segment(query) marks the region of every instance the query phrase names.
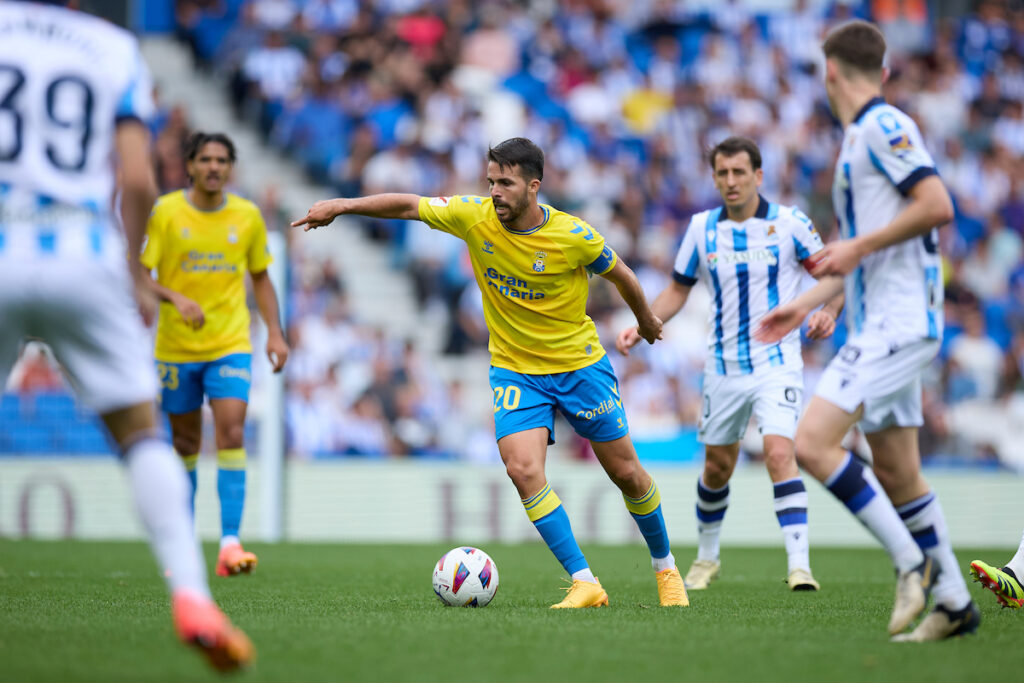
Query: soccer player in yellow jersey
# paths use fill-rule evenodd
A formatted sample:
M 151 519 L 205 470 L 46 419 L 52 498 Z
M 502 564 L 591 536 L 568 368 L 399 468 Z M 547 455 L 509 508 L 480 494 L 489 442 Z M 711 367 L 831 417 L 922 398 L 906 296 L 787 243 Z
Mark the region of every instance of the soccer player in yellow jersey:
M 155 353 L 162 386 L 162 409 L 169 414 L 175 450 L 183 458 L 192 483 L 193 497 L 197 483 L 196 466 L 201 443 L 203 397 L 207 395 L 213 413 L 218 461 L 218 492 L 221 509 L 222 536 L 216 571 L 221 577 L 253 571 L 257 563 L 256 555 L 243 549 L 238 536 L 245 495 L 244 425 L 250 384 L 251 347 L 244 277 L 249 271 L 256 301 L 268 331 L 266 351 L 275 372 L 281 371 L 290 353 L 280 325 L 277 299 L 266 269 L 272 260 L 267 247 L 266 228 L 259 210 L 251 201 L 223 191 L 235 161 L 235 146 L 226 135 L 195 133 L 189 141 L 186 157 L 190 188 L 161 196 L 151 214 L 141 263 L 158 274 L 153 286 L 161 301 Z
M 488 329 L 496 434 L 500 454 L 530 520 L 573 580 L 566 597 L 552 608 L 576 608 L 608 605 L 608 598 L 575 540 L 566 511 L 546 480 L 544 465 L 547 445 L 553 442 L 553 420 L 556 408 L 589 441 L 609 477 L 622 490 L 626 506 L 649 545 L 662 605 L 688 606 L 687 594 L 670 549 L 658 490 L 651 476 L 642 468 L 630 439 L 616 379 L 591 319 L 585 313 L 588 291 L 588 272 L 610 279 L 637 317 L 639 335 L 650 344 L 661 337 L 662 322 L 651 311 L 634 274 L 605 243 L 602 236 L 582 220 L 537 202 L 545 164 L 542 150 L 525 138 L 511 138 L 488 150 L 487 176 L 491 196 L 420 197 L 412 194 L 386 194 L 318 201 L 304 218 L 291 224 L 307 230 L 330 224 L 338 215 L 351 214 L 421 221 L 466 241 L 477 284 L 481 290 Z

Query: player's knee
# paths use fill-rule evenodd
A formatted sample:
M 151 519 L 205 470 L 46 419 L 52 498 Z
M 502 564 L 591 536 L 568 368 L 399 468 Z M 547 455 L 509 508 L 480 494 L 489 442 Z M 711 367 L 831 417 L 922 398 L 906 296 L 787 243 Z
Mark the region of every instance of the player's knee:
M 705 485 L 714 489 L 722 488 L 728 480 L 728 471 L 719 463 L 708 459 L 705 463 L 703 475 L 703 480 Z
M 817 470 L 815 466 L 821 457 L 823 449 L 813 434 L 798 430 L 795 441 L 794 449 L 797 462 L 800 466 L 811 471 Z
M 622 459 L 610 464 L 606 469 L 608 475 L 616 485 L 622 488 L 625 486 L 635 487 L 629 485 L 635 483 L 642 476 L 644 471 L 639 462 L 635 457 L 630 459 Z
M 792 447 L 784 446 L 773 446 L 766 450 L 765 457 L 766 467 L 771 471 L 780 470 L 786 468 L 794 463 L 795 457 L 794 452 Z
M 908 479 L 908 473 L 905 469 L 886 462 L 882 459 L 876 459 L 872 466 L 872 470 L 884 490 L 888 493 L 892 493 L 900 491 L 905 485 Z
M 706 453 L 703 476 L 703 480 L 706 485 L 714 489 L 721 488 L 727 484 L 734 468 L 734 464 L 728 456 L 722 453 L 718 453 L 712 449 L 708 449 Z
M 183 457 L 193 455 L 199 452 L 200 448 L 200 444 L 199 440 L 190 435 L 175 434 L 172 439 L 173 447 L 177 454 Z
M 506 463 L 506 472 L 511 481 L 520 489 L 527 487 L 534 481 L 538 481 L 543 479 L 543 468 L 540 463 L 535 462 L 531 459 L 523 458 L 510 458 Z
M 218 429 L 218 436 L 219 448 L 241 448 L 244 444 L 244 425 L 240 424 L 232 424 Z

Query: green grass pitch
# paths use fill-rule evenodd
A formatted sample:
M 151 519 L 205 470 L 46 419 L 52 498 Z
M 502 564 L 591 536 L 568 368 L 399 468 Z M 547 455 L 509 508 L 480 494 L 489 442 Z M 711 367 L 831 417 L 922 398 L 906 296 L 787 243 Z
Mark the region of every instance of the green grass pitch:
M 217 600 L 254 641 L 260 658 L 239 681 L 751 681 L 758 683 L 873 681 L 920 682 L 1018 680 L 1024 661 L 1024 611 L 999 610 L 993 597 L 974 583 L 970 587 L 984 614 L 979 636 L 941 643 L 890 644 L 885 632 L 894 586 L 893 574 L 881 550 L 812 548 L 813 567 L 824 589 L 818 594 L 789 593 L 782 582 L 785 563 L 782 549 L 723 549 L 723 575 L 709 590 L 692 593 L 690 609 L 658 608 L 655 583 L 643 546 L 583 548 L 611 598 L 610 608 L 560 612 L 546 609 L 560 597 L 561 569 L 541 544 L 486 546 L 500 570 L 500 589 L 491 605 L 482 609 L 443 608 L 431 591 L 431 567 L 448 546 L 252 545 L 261 563 L 252 576 L 211 579 Z M 199 657 L 175 643 L 169 617 L 168 600 L 145 545 L 134 543 L 105 543 L 0 541 L 0 681 L 203 681 L 216 679 Z M 975 557 L 1004 561 L 1008 550 L 958 551 L 964 568 Z M 676 550 L 685 571 L 694 549 Z M 214 547 L 205 548 L 212 564 Z

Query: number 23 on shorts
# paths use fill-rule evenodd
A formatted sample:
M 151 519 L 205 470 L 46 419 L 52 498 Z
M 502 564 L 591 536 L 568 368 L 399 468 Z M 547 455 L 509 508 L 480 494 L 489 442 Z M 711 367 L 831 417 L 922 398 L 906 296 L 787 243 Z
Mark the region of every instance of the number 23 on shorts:
M 518 386 L 512 385 L 500 386 L 494 387 L 494 412 L 497 413 L 503 408 L 507 410 L 515 410 L 519 405 L 521 397 L 521 392 Z
M 179 370 L 178 366 L 172 364 L 158 363 L 157 367 L 161 384 L 165 388 L 171 391 L 176 390 L 179 386 Z

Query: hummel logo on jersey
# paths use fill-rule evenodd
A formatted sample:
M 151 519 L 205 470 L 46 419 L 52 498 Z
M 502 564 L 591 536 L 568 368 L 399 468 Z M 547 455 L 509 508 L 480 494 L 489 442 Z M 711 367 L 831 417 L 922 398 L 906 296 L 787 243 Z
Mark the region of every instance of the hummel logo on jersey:
M 493 247 L 494 246 L 492 242 L 485 240 L 481 248 L 485 253 L 494 254 Z
M 576 222 L 572 222 L 575 228 L 569 232 L 575 234 L 586 233 L 583 238 L 586 240 L 592 240 L 594 236 L 593 231 L 589 227 L 585 227 Z

